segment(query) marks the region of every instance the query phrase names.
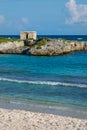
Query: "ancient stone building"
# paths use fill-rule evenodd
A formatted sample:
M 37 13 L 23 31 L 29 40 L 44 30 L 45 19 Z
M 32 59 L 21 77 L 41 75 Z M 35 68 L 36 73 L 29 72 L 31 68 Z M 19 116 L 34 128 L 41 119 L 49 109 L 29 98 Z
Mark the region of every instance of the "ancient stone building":
M 27 32 L 20 32 L 20 38 L 21 40 L 25 40 L 29 38 L 28 37 Z
M 25 40 L 29 39 L 32 40 L 36 40 L 37 39 L 37 35 L 36 32 L 32 31 L 34 32 L 29 32 L 25 31 L 27 32 L 20 32 L 20 38 L 21 40 Z

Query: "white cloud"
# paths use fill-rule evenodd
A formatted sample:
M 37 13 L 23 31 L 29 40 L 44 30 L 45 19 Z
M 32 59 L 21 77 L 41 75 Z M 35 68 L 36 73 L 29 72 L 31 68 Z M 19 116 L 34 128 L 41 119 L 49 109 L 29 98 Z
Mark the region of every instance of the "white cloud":
M 71 16 L 70 19 L 67 20 L 67 23 L 73 24 L 74 23 L 87 23 L 87 4 L 77 4 L 75 0 L 68 0 L 70 1 L 66 3 L 66 7 L 67 7 Z
M 0 15 L 0 24 L 3 24 L 5 20 L 4 16 L 2 15 Z
M 28 18 L 24 17 L 22 19 L 21 17 L 21 21 L 25 24 L 28 24 Z

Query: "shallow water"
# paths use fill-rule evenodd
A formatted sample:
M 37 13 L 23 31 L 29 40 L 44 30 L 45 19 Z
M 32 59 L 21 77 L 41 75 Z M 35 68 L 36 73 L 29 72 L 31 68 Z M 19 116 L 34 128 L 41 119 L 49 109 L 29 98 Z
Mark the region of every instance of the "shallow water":
M 87 110 L 87 52 L 82 52 L 78 52 L 72 53 L 68 55 L 61 56 L 47 57 L 41 56 L 43 57 L 35 56 L 15 55 L 0 55 L 0 102 L 3 103 L 11 103 L 18 104 L 16 103 L 25 104 L 30 104 L 41 105 L 55 106 L 55 108 L 61 105 L 64 106 L 71 106 L 81 108 L 84 110 Z

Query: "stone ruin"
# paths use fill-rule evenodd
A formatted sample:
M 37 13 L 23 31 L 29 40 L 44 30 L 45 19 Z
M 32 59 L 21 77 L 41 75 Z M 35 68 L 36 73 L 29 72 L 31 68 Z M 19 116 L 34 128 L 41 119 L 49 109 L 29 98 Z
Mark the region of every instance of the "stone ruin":
M 37 39 L 37 35 L 36 32 L 32 31 L 34 32 L 30 32 L 24 31 L 26 32 L 20 32 L 20 39 L 23 40 L 36 40 Z

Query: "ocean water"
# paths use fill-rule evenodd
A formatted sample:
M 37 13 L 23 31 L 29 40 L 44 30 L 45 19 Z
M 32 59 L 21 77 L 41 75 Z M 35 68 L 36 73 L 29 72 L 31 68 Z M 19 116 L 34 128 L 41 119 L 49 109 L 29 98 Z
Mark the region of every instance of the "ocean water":
M 40 56 L 35 56 L 15 55 L 0 55 L 0 102 L 7 102 L 11 103 L 12 102 L 17 103 L 17 102 L 29 104 L 29 103 L 33 103 L 47 105 L 47 104 L 54 105 L 58 106 L 59 104 L 64 105 L 70 105 L 82 107 L 86 109 L 87 109 L 87 52 L 82 51 L 84 52 L 75 52 L 68 55 L 60 56 L 56 56 L 50 57 L 44 56 L 38 57 Z
M 39 106 L 43 107 L 47 106 L 51 108 L 55 108 L 57 109 L 61 106 L 62 106 L 62 110 L 66 105 L 66 108 L 78 108 L 86 112 L 87 114 L 87 52 L 85 51 L 78 51 L 66 55 L 60 56 L 50 56 L 52 57 L 46 56 L 34 56 L 18 55 L 14 55 L 0 54 L 0 103 L 16 104 L 20 104 L 24 105 L 24 103 L 26 107 L 30 104 L 35 106 Z

